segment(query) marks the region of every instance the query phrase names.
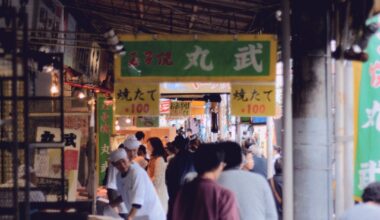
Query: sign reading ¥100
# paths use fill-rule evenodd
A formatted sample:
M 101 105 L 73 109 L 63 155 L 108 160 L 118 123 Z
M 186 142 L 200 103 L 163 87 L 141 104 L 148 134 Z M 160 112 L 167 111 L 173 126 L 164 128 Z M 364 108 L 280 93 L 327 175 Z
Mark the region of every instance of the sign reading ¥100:
M 273 85 L 238 84 L 232 83 L 231 86 L 231 111 L 233 115 L 238 116 L 275 116 L 275 86 Z
M 115 109 L 115 114 L 118 115 L 144 116 L 159 116 L 159 103 L 160 99 L 159 88 L 159 83 L 152 84 L 134 83 L 128 83 L 120 81 L 115 83 L 114 90 L 114 96 L 116 100 Z
M 189 81 L 207 81 L 211 80 L 220 81 L 245 81 L 250 80 L 273 81 L 275 78 L 275 69 L 277 44 L 275 35 L 197 35 L 125 35 L 120 37 L 127 51 L 126 55 L 115 59 L 115 75 L 119 78 L 127 78 L 133 80 L 176 81 L 174 80 Z

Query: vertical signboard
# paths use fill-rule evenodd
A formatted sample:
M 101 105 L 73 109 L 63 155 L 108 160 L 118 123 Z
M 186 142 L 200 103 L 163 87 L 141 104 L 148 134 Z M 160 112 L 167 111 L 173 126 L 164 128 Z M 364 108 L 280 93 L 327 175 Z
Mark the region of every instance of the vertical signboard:
M 105 176 L 105 172 L 108 166 L 108 162 L 107 162 L 110 150 L 113 118 L 113 112 L 112 105 L 106 105 L 104 102 L 106 98 L 103 96 L 97 96 L 97 119 L 98 125 L 97 129 L 98 133 L 98 142 L 97 146 L 98 148 L 97 152 L 98 162 L 98 166 L 99 185 L 102 185 L 102 182 Z
M 380 149 L 379 145 L 380 141 L 380 49 L 380 37 L 379 39 L 380 30 L 370 38 L 368 45 L 367 52 L 370 58 L 363 65 L 362 70 L 360 86 L 358 110 L 357 131 L 356 148 L 354 174 L 354 194 L 356 199 L 360 199 L 363 190 L 369 183 L 380 180 Z M 378 23 L 380 16 L 376 16 L 366 22 L 368 23 Z
M 266 85 L 244 84 L 236 84 L 232 83 L 231 86 L 231 110 L 233 115 L 238 116 L 271 116 L 275 115 L 275 85 Z

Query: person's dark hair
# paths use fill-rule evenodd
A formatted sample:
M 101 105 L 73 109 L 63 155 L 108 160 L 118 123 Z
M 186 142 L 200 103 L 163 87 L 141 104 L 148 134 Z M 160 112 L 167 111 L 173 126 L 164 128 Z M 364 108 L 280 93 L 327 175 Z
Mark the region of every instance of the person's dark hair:
M 173 143 L 173 144 L 179 151 L 186 150 L 187 142 L 187 140 L 181 135 L 177 135 L 172 143 Z
M 139 141 L 140 141 L 145 138 L 145 134 L 141 131 L 137 131 L 135 134 L 136 139 Z
M 189 143 L 189 146 L 191 150 L 196 151 L 200 145 L 201 143 L 201 141 L 197 138 L 193 139 L 191 139 Z
M 274 145 L 273 144 L 273 149 L 276 150 L 280 155 L 282 152 L 282 148 L 280 146 Z
M 144 156 L 145 157 L 147 153 L 146 147 L 144 145 L 140 145 L 138 149 L 138 153 L 137 151 L 138 156 Z
M 166 162 L 167 154 L 167 153 L 164 148 L 162 141 L 157 137 L 151 137 L 153 138 L 149 138 L 148 141 L 151 145 L 152 147 L 152 151 L 151 155 L 157 157 L 158 157 L 162 156 Z
M 363 195 L 362 193 L 362 198 L 363 202 L 370 202 L 368 201 L 374 202 L 380 204 L 380 182 L 372 182 L 374 183 L 370 183 L 364 190 Z
M 198 174 L 200 176 L 207 172 L 212 171 L 217 168 L 220 164 L 220 163 L 224 162 L 225 155 L 224 151 L 220 147 L 215 144 L 211 144 L 209 143 L 207 144 L 201 144 L 198 150 L 195 152 L 194 157 L 194 167 Z
M 168 153 L 175 154 L 177 153 L 177 151 L 173 143 L 171 142 L 169 142 L 165 145 L 167 145 L 166 148 L 166 150 Z
M 225 159 L 226 167 L 223 169 L 225 170 L 235 168 L 240 166 L 242 162 L 242 150 L 239 144 L 235 142 L 227 141 L 229 142 L 221 142 L 217 144 L 225 153 Z
M 275 161 L 274 167 L 276 174 L 282 174 L 283 168 L 283 159 L 284 158 L 280 157 Z

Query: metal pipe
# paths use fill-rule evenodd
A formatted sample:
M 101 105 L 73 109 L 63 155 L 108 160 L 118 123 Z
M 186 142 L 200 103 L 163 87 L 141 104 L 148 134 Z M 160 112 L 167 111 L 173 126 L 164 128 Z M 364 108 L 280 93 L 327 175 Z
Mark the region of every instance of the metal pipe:
M 19 214 L 20 212 L 19 208 L 18 195 L 19 192 L 18 187 L 18 150 L 19 146 L 18 139 L 18 109 L 17 86 L 17 81 L 18 77 L 17 70 L 17 55 L 16 28 L 17 24 L 15 8 L 10 8 L 10 13 L 12 20 L 11 19 L 12 31 L 12 35 L 13 35 L 11 43 L 12 45 L 12 71 L 13 75 L 11 87 L 12 92 L 12 113 L 11 111 L 12 117 L 12 140 L 13 144 L 12 149 L 12 155 L 13 191 L 13 206 L 15 210 L 14 217 L 15 220 L 19 220 L 20 216 Z
M 30 215 L 30 184 L 31 180 L 30 173 L 30 150 L 28 146 L 29 140 L 29 98 L 28 100 L 29 94 L 29 72 L 27 71 L 28 67 L 27 63 L 28 55 L 28 35 L 27 31 L 28 27 L 28 16 L 26 12 L 25 5 L 23 5 L 20 13 L 22 13 L 24 19 L 23 21 L 23 36 L 22 55 L 23 77 L 24 77 L 23 82 L 24 88 L 24 97 L 23 101 L 24 109 L 23 119 L 24 125 L 24 141 L 25 147 L 24 151 L 26 176 L 25 181 L 25 199 L 24 214 L 25 212 L 24 219 L 29 220 L 31 216 Z
M 283 172 L 284 176 L 283 201 L 283 220 L 292 220 L 294 219 L 293 215 L 294 211 L 293 204 L 294 203 L 293 198 L 293 138 L 292 140 L 293 135 L 292 131 L 293 127 L 292 122 L 292 78 L 290 70 L 290 61 L 291 57 L 290 42 L 290 35 L 291 31 L 290 26 L 290 15 L 289 0 L 281 0 L 282 16 L 282 34 L 281 39 L 282 43 L 283 65 L 283 73 L 284 77 L 283 90 L 283 110 L 284 114 L 283 119 L 283 139 L 284 163 Z
M 92 179 L 90 180 L 92 192 L 92 214 L 96 214 L 96 196 L 98 181 L 97 181 L 96 160 L 96 144 L 94 143 L 95 135 L 95 97 L 91 97 L 93 98 L 90 100 L 90 104 L 91 116 L 90 121 L 89 146 L 91 151 L 91 155 L 90 159 L 91 163 L 90 170 Z
M 267 178 L 272 178 L 274 174 L 273 157 L 273 118 L 271 117 L 267 117 Z
M 344 108 L 345 112 L 344 117 L 345 124 L 344 129 L 345 136 L 344 163 L 344 209 L 346 210 L 350 208 L 354 205 L 353 194 L 354 185 L 353 181 L 354 177 L 354 168 L 353 164 L 354 156 L 354 143 L 353 139 L 354 133 L 354 115 L 353 110 L 354 102 L 353 104 L 354 96 L 354 85 L 352 63 L 350 62 L 348 66 L 347 64 L 344 72 L 349 74 L 345 74 L 344 95 L 345 93 L 344 100 Z
M 345 95 L 344 91 L 345 83 L 344 61 L 342 56 L 339 60 L 336 60 L 335 87 L 335 180 L 336 184 L 335 191 L 335 215 L 339 216 L 343 213 L 344 209 L 344 190 L 345 186 L 344 179 L 344 166 L 345 144 L 344 140 L 345 138 L 345 106 Z M 346 48 L 347 43 L 349 35 L 348 16 L 351 3 L 347 2 L 345 10 L 345 14 L 347 19 L 344 24 L 343 33 L 341 37 L 341 45 L 342 49 Z
M 343 66 L 343 60 L 337 60 L 336 63 L 335 91 L 335 110 L 335 171 L 335 180 L 336 184 L 335 191 L 335 212 L 336 216 L 340 216 L 344 210 L 344 175 L 343 171 L 344 153 L 344 133 L 345 129 L 344 103 L 344 86 L 345 80 Z

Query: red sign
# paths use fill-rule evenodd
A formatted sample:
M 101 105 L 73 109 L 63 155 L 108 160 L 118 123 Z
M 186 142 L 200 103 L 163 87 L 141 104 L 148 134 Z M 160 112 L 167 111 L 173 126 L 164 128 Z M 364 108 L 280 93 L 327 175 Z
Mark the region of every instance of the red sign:
M 170 106 L 171 100 L 160 100 L 160 114 L 170 114 Z

